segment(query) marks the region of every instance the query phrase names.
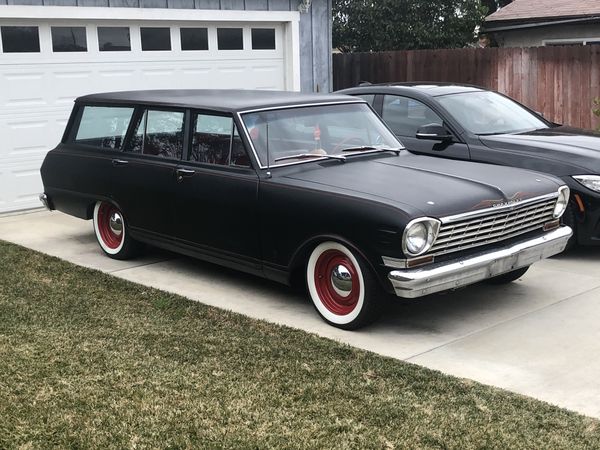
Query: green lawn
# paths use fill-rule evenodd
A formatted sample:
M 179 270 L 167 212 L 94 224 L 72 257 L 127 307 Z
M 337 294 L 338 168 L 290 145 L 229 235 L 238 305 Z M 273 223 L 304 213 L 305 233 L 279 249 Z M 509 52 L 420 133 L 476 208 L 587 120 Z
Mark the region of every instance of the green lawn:
M 600 422 L 518 395 L 362 351 L 302 332 L 243 317 L 89 270 L 0 241 L 0 448 L 252 448 L 512 448 L 551 449 L 600 448 Z

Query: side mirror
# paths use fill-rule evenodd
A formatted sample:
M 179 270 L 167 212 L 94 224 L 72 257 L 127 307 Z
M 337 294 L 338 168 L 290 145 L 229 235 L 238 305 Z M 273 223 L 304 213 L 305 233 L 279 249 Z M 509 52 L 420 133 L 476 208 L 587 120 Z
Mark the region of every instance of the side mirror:
M 427 140 L 444 141 L 448 141 L 453 139 L 453 137 L 449 131 L 443 126 L 439 124 L 432 123 L 432 124 L 425 125 L 418 128 L 416 136 L 417 139 Z

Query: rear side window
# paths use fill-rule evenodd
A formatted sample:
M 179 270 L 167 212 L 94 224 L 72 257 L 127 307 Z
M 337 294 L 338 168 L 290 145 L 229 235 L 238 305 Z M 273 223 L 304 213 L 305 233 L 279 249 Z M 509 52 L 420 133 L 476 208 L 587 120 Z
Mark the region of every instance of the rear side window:
M 133 135 L 130 150 L 137 153 L 171 159 L 181 159 L 183 150 L 184 111 L 172 111 L 154 110 L 148 109 L 144 113 L 139 122 Z
M 75 138 L 75 143 L 108 149 L 121 150 L 125 136 L 135 108 L 127 107 L 84 106 Z

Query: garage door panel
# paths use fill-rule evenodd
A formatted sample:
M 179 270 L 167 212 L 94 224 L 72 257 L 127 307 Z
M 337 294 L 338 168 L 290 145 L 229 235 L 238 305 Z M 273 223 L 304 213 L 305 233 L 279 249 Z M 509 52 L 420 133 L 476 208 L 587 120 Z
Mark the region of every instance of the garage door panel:
M 38 194 L 43 188 L 39 172 L 39 163 L 33 163 L 11 164 L 0 168 L 0 208 L 3 212 L 34 208 L 40 206 Z M 17 185 L 21 188 L 16 190 L 11 187 Z

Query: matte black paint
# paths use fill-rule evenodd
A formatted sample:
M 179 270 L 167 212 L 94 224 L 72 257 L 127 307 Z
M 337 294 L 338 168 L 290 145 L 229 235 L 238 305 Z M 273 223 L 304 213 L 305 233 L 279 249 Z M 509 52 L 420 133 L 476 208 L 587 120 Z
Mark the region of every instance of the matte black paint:
M 70 143 L 73 132 L 66 131 L 62 144 L 47 154 L 41 169 L 45 192 L 58 210 L 86 219 L 91 219 L 93 205 L 98 200 L 110 200 L 122 210 L 129 225 L 132 237 L 154 245 L 283 282 L 289 282 L 291 273 L 304 264 L 307 253 L 317 241 L 335 238 L 364 256 L 388 291 L 392 291 L 381 256 L 404 258 L 400 240 L 408 221 L 421 216 L 441 217 L 483 208 L 481 201 L 506 201 L 518 193 L 523 199 L 556 192 L 561 182 L 553 177 L 527 171 L 488 165 L 477 165 L 420 156 L 403 151 L 399 157 L 390 152 L 349 157 L 345 163 L 333 160 L 304 162 L 299 164 L 259 170 L 254 155 L 250 154 L 253 168 L 230 167 L 183 161 L 172 161 L 125 151 L 102 150 Z M 207 102 L 203 104 L 201 91 L 195 91 L 190 99 L 180 91 L 174 91 L 173 106 L 188 105 L 185 123 L 189 129 L 191 113 L 197 109 L 232 114 L 239 128 L 235 113 L 256 106 L 282 106 L 296 104 L 357 100 L 346 97 L 305 95 L 286 93 L 245 93 L 243 100 L 230 93 L 222 97 L 218 107 L 213 105 L 217 96 L 214 92 L 207 93 Z M 94 104 L 136 104 L 138 117 L 145 105 L 144 98 L 168 107 L 168 91 L 127 93 L 89 96 L 77 100 L 70 126 L 77 127 L 77 108 L 90 102 Z M 132 119 L 126 140 L 130 138 L 136 122 Z M 178 177 L 180 169 L 186 169 L 186 177 Z M 242 132 L 243 144 L 249 149 L 249 144 Z M 189 135 L 183 144 L 189 147 Z
M 363 86 L 339 91 L 336 94 L 363 95 L 375 95 L 374 108 L 381 116 L 383 95 L 396 95 L 418 100 L 433 109 L 443 120 L 454 135 L 454 140 L 448 143 L 443 143 L 407 137 L 399 137 L 408 150 L 417 154 L 429 155 L 443 158 L 473 161 L 527 169 L 547 173 L 559 177 L 570 187 L 572 195 L 577 193 L 585 205 L 585 213 L 581 213 L 573 202 L 577 223 L 577 239 L 580 244 L 589 245 L 600 245 L 600 194 L 586 188 L 572 178 L 573 175 L 600 175 L 600 132 L 578 129 L 551 123 L 545 121 L 550 128 L 524 133 L 487 136 L 477 136 L 464 129 L 437 100 L 438 96 L 464 92 L 471 92 L 485 89 L 475 86 L 446 83 L 394 83 L 388 84 Z

